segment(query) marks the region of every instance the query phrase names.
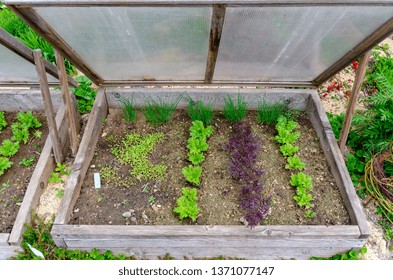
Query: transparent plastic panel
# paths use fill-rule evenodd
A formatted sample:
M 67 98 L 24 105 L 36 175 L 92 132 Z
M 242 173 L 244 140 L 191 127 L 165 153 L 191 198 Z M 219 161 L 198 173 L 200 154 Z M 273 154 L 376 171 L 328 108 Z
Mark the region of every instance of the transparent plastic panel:
M 36 70 L 34 65 L 28 61 L 14 53 L 4 46 L 0 44 L 0 82 L 9 83 L 38 83 L 38 78 Z M 50 75 L 47 75 L 48 81 L 51 82 L 58 82 L 58 80 Z
M 87 64 L 106 80 L 204 80 L 206 65 L 212 8 L 208 7 L 168 7 L 74 7 L 68 8 L 43 7 L 35 9 L 54 29 L 81 57 Z
M 252 8 L 236 7 L 227 8 L 219 52 L 213 80 L 284 81 L 311 81 L 337 61 L 393 16 L 393 7 L 342 7 L 333 7 L 256 7 Z

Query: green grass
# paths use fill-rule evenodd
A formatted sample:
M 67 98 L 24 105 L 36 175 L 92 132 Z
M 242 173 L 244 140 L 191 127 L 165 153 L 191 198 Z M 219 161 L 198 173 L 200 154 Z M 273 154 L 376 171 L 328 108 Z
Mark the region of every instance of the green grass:
M 137 117 L 137 111 L 132 99 L 119 99 L 119 101 L 122 105 L 122 114 L 125 121 L 131 122 L 136 121 Z
M 142 111 L 146 121 L 156 126 L 161 125 L 168 122 L 172 119 L 173 113 L 175 110 L 182 97 L 183 96 L 179 96 L 168 102 L 163 101 L 162 98 L 158 98 L 158 100 L 156 100 L 149 98 L 145 100 L 145 107 Z
M 257 118 L 260 123 L 271 124 L 275 124 L 280 115 L 284 112 L 284 106 L 285 105 L 276 103 L 272 104 L 268 104 L 265 100 L 263 100 L 259 102 L 257 110 Z
M 240 121 L 245 118 L 249 105 L 244 99 L 243 95 L 238 94 L 236 103 L 228 95 L 224 100 L 224 107 L 222 112 L 226 120 L 230 122 L 231 123 L 236 123 Z
M 189 105 L 187 111 L 188 116 L 189 116 L 192 121 L 197 121 L 197 120 L 201 121 L 206 125 L 210 125 L 212 119 L 214 114 L 214 109 L 212 104 L 208 104 L 206 105 L 200 100 L 196 102 L 191 99 L 189 101 Z

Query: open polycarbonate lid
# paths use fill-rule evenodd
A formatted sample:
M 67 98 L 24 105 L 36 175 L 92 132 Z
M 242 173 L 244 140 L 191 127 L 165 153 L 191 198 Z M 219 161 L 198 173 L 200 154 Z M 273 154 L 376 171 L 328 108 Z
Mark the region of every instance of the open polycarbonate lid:
M 0 85 L 6 86 L 9 85 L 38 85 L 38 77 L 35 65 L 18 55 L 4 46 L 0 42 Z M 58 80 L 50 75 L 47 75 L 48 81 L 49 83 L 58 84 L 59 82 Z
M 329 78 L 393 31 L 393 1 L 265 1 L 161 1 L 73 1 L 7 0 L 7 4 L 97 84 L 158 83 L 260 83 L 297 86 L 319 84 Z

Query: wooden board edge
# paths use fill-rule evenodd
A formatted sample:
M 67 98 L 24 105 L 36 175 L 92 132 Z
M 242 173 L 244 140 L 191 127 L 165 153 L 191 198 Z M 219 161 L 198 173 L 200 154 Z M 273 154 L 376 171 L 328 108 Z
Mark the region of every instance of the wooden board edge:
M 288 102 L 290 109 L 305 110 L 308 102 L 309 96 L 316 90 L 282 89 L 277 89 L 227 88 L 185 88 L 182 87 L 178 88 L 107 88 L 106 92 L 109 108 L 121 108 L 121 104 L 120 99 L 127 99 L 132 100 L 135 106 L 140 108 L 144 106 L 144 100 L 151 98 L 155 99 L 160 98 L 164 101 L 170 101 L 181 95 L 182 97 L 177 108 L 187 108 L 189 100 L 201 100 L 206 104 L 211 103 L 215 109 L 221 109 L 224 105 L 224 99 L 229 97 L 233 99 L 237 98 L 238 94 L 241 94 L 249 105 L 249 109 L 253 110 L 257 109 L 259 101 L 264 100 L 268 103 L 281 103 Z
M 305 238 L 337 237 L 338 236 L 348 238 L 359 238 L 360 232 L 357 225 L 325 226 L 261 226 L 251 229 L 244 226 L 220 226 L 198 225 L 179 225 L 175 226 L 165 225 L 161 226 L 157 225 L 153 226 L 149 225 L 146 226 L 142 225 L 133 226 L 117 225 L 83 225 L 61 224 L 55 224 L 52 230 L 53 237 L 67 236 L 68 237 L 104 238 L 127 237 L 137 237 L 142 236 L 154 238 L 159 237 L 177 236 L 188 237 L 202 236 L 206 237 L 227 236 L 235 236 L 241 238 L 255 237 L 272 238 L 282 237 Z
M 0 89 L 0 111 L 8 111 L 10 112 L 15 111 L 44 111 L 44 105 L 40 91 L 41 90 L 35 89 Z M 62 102 L 61 92 L 57 90 L 51 90 L 51 96 L 55 110 L 59 109 Z
M 361 238 L 366 238 L 372 234 L 368 225 L 366 217 L 362 208 L 360 200 L 356 193 L 355 189 L 346 166 L 345 161 L 340 151 L 336 140 L 329 121 L 323 108 L 320 102 L 319 96 L 316 94 L 312 94 L 309 102 L 308 109 L 309 118 L 313 125 L 316 131 L 330 168 L 339 189 L 345 205 L 350 215 L 352 222 L 358 225 L 361 233 Z
M 23 233 L 25 229 L 25 224 L 30 222 L 32 211 L 39 203 L 39 199 L 45 188 L 52 171 L 54 170 L 55 164 L 52 153 L 52 141 L 48 135 L 39 159 L 31 177 L 20 208 L 10 235 L 9 243 L 15 245 L 19 245 L 21 241 Z M 56 122 L 59 128 L 59 133 L 62 140 L 61 144 L 63 153 L 64 153 L 68 147 L 69 142 L 67 124 L 65 116 L 65 109 L 63 104 L 58 111 L 56 117 Z
M 79 147 L 78 152 L 75 158 L 71 173 L 68 179 L 62 200 L 55 219 L 55 224 L 63 224 L 67 223 L 75 203 L 79 195 L 80 189 L 87 171 L 87 169 L 94 155 L 95 147 L 98 141 L 100 131 L 101 131 L 103 124 L 102 120 L 107 117 L 108 107 L 104 88 L 99 88 L 92 110 L 81 141 Z

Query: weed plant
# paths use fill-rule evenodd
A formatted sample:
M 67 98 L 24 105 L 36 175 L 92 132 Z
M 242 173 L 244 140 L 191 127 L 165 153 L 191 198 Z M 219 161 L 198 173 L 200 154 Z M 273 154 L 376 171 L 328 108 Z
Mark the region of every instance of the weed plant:
M 119 101 L 122 105 L 122 110 L 123 118 L 126 120 L 124 121 L 131 122 L 136 121 L 137 117 L 137 111 L 132 99 L 126 99 L 122 98 L 124 99 L 119 99 Z
M 249 105 L 244 99 L 243 95 L 238 94 L 236 104 L 228 95 L 224 100 L 224 107 L 222 112 L 227 121 L 228 121 L 233 124 L 239 122 L 243 119 L 245 118 Z
M 279 117 L 284 111 L 284 105 L 282 104 L 277 103 L 273 104 L 269 104 L 264 100 L 263 100 L 259 102 L 257 110 L 257 116 L 258 120 L 260 123 L 271 124 L 275 124 L 277 121 Z
M 142 111 L 146 121 L 156 126 L 161 125 L 170 121 L 176 108 L 182 97 L 183 96 L 178 96 L 169 102 L 164 102 L 161 97 L 156 100 L 149 98 L 145 100 L 145 107 Z
M 50 234 L 52 226 L 52 223 L 46 223 L 35 215 L 32 219 L 32 225 L 27 225 L 23 237 L 21 245 L 24 250 L 16 255 L 13 259 L 22 260 L 40 260 L 41 258 L 37 257 L 31 250 L 28 245 L 29 244 L 34 248 L 42 252 L 46 260 L 128 260 L 135 259 L 135 257 L 126 257 L 121 254 L 117 256 L 113 255 L 109 250 L 101 254 L 96 248 L 89 251 L 69 250 L 62 248 L 57 248 Z
M 206 105 L 200 100 L 196 102 L 191 99 L 189 101 L 189 105 L 187 111 L 187 113 L 191 120 L 194 121 L 199 120 L 197 121 L 202 121 L 206 126 L 211 124 L 212 116 L 213 118 L 214 112 L 213 106 L 212 104 L 208 104 Z

